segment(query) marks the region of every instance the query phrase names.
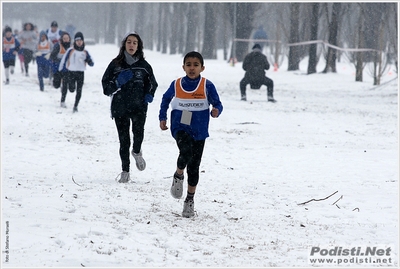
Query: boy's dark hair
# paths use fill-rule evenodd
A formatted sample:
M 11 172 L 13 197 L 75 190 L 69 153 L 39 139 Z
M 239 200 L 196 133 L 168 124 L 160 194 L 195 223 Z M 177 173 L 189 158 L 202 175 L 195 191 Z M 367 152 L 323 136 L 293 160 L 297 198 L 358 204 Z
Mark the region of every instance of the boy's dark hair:
M 185 56 L 183 60 L 183 64 L 185 64 L 187 58 L 198 58 L 200 61 L 202 67 L 204 65 L 204 61 L 203 57 L 200 53 L 195 51 L 190 51 L 192 52 L 188 52 Z

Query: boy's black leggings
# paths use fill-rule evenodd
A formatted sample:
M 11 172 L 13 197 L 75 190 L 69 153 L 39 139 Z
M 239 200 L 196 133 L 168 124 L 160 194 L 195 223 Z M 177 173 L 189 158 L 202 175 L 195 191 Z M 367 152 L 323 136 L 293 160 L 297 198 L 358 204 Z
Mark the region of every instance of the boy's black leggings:
M 205 144 L 205 140 L 194 140 L 190 135 L 183 131 L 178 131 L 175 138 L 178 147 L 180 152 L 177 161 L 177 167 L 182 170 L 187 168 L 188 180 L 188 184 L 193 187 L 197 186 L 199 179 L 199 168 Z
M 122 171 L 130 172 L 130 153 L 129 151 L 131 143 L 130 136 L 130 124 L 132 121 L 133 143 L 133 150 L 136 154 L 140 152 L 142 143 L 144 138 L 144 127 L 146 119 L 146 111 L 136 111 L 135 113 L 131 113 L 129 116 L 119 117 L 114 118 L 118 133 L 119 140 L 120 144 L 120 148 L 119 152 L 122 163 Z

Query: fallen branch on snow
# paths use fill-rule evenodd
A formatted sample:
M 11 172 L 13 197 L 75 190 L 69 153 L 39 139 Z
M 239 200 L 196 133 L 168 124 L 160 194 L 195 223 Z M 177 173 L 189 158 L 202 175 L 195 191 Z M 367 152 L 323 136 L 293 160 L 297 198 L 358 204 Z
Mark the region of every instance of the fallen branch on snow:
M 339 196 L 339 199 L 335 201 L 332 205 L 334 205 L 340 200 L 344 197 L 343 196 L 342 194 L 340 198 Z
M 81 187 L 82 187 L 82 186 L 75 182 L 74 178 L 73 177 L 72 175 L 72 181 L 77 185 Z
M 308 201 L 298 204 L 299 205 L 304 205 L 312 201 L 320 201 L 325 200 L 329 198 L 338 192 L 339 191 L 335 191 L 335 192 L 328 196 L 324 198 L 320 199 L 312 199 Z

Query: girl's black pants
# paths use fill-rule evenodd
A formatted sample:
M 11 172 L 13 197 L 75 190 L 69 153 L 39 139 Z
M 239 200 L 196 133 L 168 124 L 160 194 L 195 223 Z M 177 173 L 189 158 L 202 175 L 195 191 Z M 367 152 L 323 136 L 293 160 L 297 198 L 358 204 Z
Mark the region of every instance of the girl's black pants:
M 140 152 L 142 143 L 144 138 L 144 127 L 146 119 L 147 111 L 135 111 L 123 117 L 116 117 L 114 118 L 118 133 L 119 140 L 120 146 L 119 152 L 122 163 L 122 171 L 129 172 L 130 166 L 130 151 L 129 153 L 131 143 L 130 134 L 130 126 L 132 122 L 133 144 L 133 150 L 136 154 Z

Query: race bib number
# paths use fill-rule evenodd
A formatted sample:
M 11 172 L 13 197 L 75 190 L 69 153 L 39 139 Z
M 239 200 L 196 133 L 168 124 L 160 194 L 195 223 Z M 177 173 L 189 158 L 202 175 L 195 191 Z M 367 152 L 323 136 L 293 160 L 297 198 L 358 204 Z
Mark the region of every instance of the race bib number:
M 180 121 L 182 124 L 189 125 L 191 124 L 192 113 L 191 111 L 183 110 L 182 112 L 181 121 Z

